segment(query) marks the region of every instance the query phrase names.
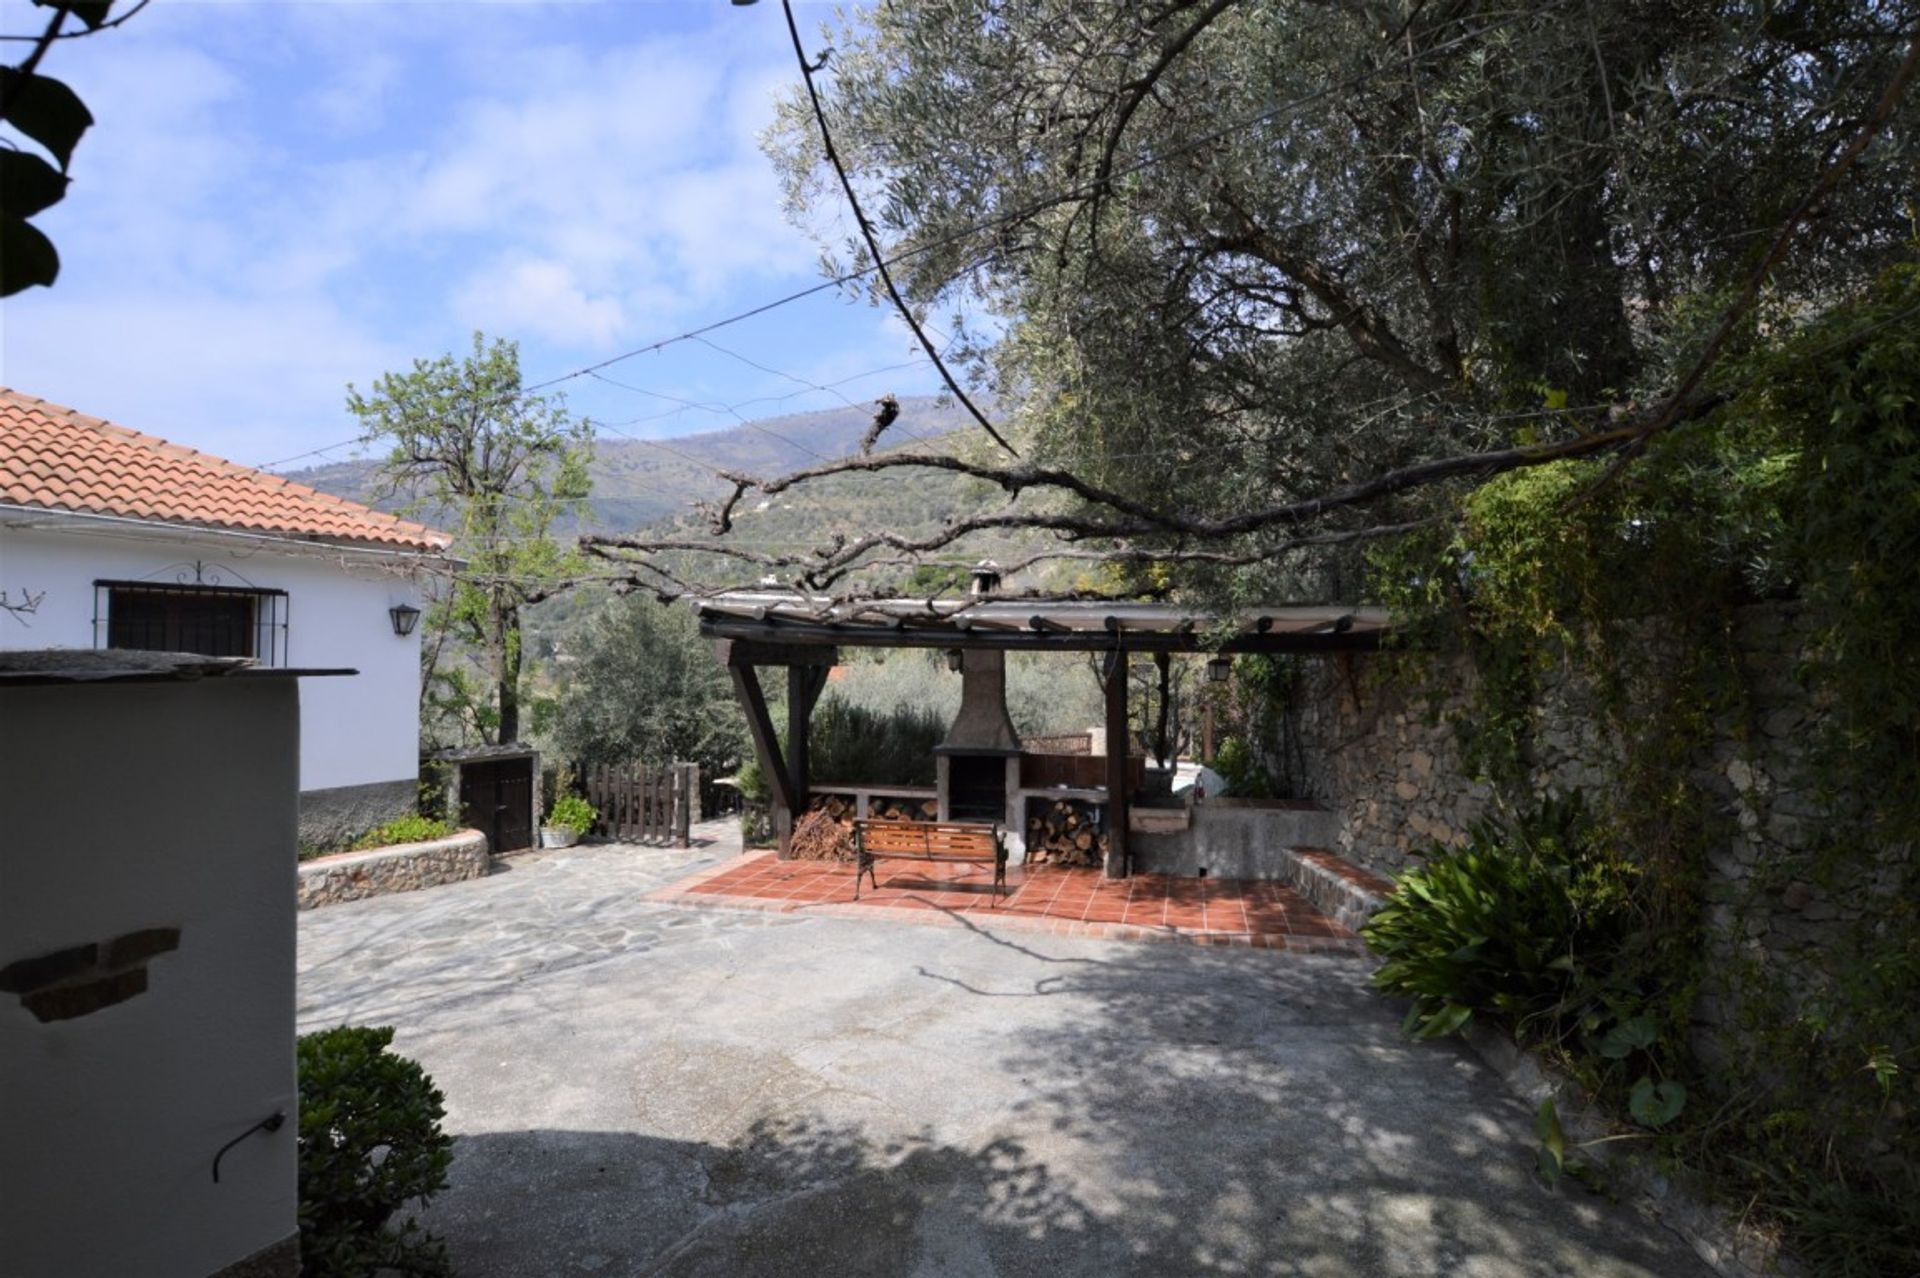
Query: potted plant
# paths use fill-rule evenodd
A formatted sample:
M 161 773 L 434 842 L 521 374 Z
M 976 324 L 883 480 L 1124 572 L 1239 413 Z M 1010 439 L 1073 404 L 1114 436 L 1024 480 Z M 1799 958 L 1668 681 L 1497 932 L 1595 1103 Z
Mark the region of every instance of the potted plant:
M 581 836 L 592 829 L 597 820 L 597 811 L 585 799 L 573 794 L 565 794 L 555 801 L 541 830 L 542 846 L 546 848 L 561 848 L 573 846 Z

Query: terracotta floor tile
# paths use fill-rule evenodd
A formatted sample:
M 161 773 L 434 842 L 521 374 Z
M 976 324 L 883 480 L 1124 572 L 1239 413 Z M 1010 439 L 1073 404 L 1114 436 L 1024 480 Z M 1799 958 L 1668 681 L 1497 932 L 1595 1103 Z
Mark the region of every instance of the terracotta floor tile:
M 1276 949 L 1294 948 L 1344 950 L 1356 944 L 1351 931 L 1323 915 L 1290 888 L 1273 882 L 1174 878 L 1155 874 L 1111 881 L 1097 868 L 1049 869 L 1029 874 L 1016 869 L 1008 873 L 1005 892 L 995 893 L 990 868 L 881 862 L 875 876 L 860 880 L 858 899 L 850 864 L 837 862 L 780 862 L 769 853 L 747 856 L 703 880 L 664 888 L 651 899 L 707 906 L 735 905 L 776 912 L 819 909 L 841 916 L 898 919 L 923 924 L 958 925 L 965 919 L 1039 933 Z

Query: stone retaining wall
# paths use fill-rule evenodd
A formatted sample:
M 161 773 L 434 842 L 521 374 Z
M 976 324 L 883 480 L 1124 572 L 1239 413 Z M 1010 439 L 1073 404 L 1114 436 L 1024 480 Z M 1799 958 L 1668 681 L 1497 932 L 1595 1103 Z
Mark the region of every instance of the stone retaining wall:
M 305 909 L 483 877 L 491 870 L 486 837 L 479 830 L 467 829 L 443 839 L 333 855 L 305 862 L 299 867 L 298 907 Z
M 1910 852 L 1895 847 L 1815 883 L 1803 868 L 1822 833 L 1821 806 L 1807 764 L 1807 747 L 1819 725 L 1822 710 L 1794 675 L 1808 644 L 1805 620 L 1792 604 L 1762 604 L 1740 610 L 1728 630 L 1748 704 L 1745 714 L 1716 724 L 1711 743 L 1690 765 L 1691 779 L 1710 807 L 1712 838 L 1704 885 L 1707 982 L 1696 1003 L 1695 1049 L 1710 1063 L 1722 1060 L 1722 1032 L 1735 1024 L 1747 966 L 1770 972 L 1796 993 L 1830 977 L 1839 941 L 1858 922 L 1888 912 L 1897 859 Z M 1339 814 L 1339 833 L 1329 846 L 1350 861 L 1386 876 L 1415 864 L 1435 845 L 1462 845 L 1472 824 L 1496 807 L 1494 789 L 1468 772 L 1455 721 L 1474 713 L 1475 671 L 1465 658 L 1436 662 L 1422 690 L 1373 678 L 1378 656 L 1308 662 L 1296 708 L 1311 797 Z M 1529 769 L 1532 790 L 1600 794 L 1615 775 L 1623 746 L 1605 726 L 1591 690 L 1565 671 L 1545 681 L 1535 705 Z

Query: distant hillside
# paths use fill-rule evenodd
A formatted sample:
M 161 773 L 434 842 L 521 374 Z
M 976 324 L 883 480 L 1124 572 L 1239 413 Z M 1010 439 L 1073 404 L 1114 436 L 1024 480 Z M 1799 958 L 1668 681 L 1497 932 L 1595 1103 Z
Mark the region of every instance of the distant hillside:
M 724 495 L 728 487 L 714 472 L 726 469 L 770 477 L 854 452 L 871 423 L 872 406 L 861 405 L 763 419 L 722 430 L 657 441 L 636 440 L 603 430 L 595 441 L 589 516 L 580 526 L 561 529 L 563 535 L 578 531 L 625 532 L 687 514 L 691 503 Z M 933 439 L 971 424 L 964 409 L 927 397 L 902 398 L 900 419 L 882 439 L 882 449 L 918 445 L 907 433 Z M 288 473 L 288 478 L 337 494 L 392 509 L 393 503 L 372 498 L 373 461 L 357 460 Z M 880 485 L 889 492 L 901 486 L 890 479 Z

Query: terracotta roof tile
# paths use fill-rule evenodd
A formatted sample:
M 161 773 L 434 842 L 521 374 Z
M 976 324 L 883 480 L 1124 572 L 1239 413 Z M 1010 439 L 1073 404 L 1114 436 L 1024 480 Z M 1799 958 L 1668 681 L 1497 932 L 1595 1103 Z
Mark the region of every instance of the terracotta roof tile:
M 109 515 L 343 542 L 371 543 L 423 551 L 444 551 L 451 542 L 450 535 L 265 472 L 230 462 L 0 387 L 0 502 L 59 511 Z

